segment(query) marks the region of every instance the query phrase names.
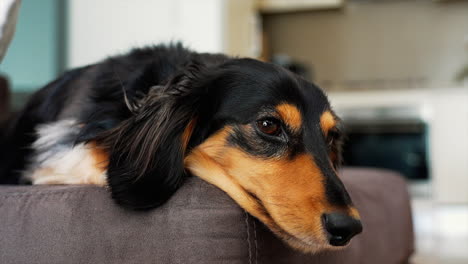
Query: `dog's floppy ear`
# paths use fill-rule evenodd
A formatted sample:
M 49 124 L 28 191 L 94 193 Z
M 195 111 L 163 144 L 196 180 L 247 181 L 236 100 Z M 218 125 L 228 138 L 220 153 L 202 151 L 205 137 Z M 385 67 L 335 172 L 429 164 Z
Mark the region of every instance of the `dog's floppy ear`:
M 174 78 L 164 87 L 149 91 L 146 97 L 140 100 L 138 104 L 129 103 L 132 107 L 133 116 L 126 120 L 104 135 L 100 136 L 100 143 L 107 148 L 110 156 L 107 173 L 108 183 L 114 200 L 121 205 L 135 209 L 147 209 L 157 207 L 166 201 L 182 184 L 185 176 L 184 165 L 184 157 L 193 131 L 197 122 L 197 110 L 201 102 L 201 92 L 195 88 L 197 80 L 202 69 L 201 65 L 195 64 L 188 67 L 186 71 Z

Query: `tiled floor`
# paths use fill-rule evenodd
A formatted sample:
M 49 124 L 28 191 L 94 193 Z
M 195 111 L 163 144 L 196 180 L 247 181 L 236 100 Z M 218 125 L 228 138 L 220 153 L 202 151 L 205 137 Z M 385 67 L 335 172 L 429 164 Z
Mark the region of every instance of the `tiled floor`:
M 412 264 L 468 264 L 468 205 L 442 205 L 436 204 L 429 199 L 414 199 L 412 203 L 414 223 L 416 239 L 416 253 L 412 259 Z

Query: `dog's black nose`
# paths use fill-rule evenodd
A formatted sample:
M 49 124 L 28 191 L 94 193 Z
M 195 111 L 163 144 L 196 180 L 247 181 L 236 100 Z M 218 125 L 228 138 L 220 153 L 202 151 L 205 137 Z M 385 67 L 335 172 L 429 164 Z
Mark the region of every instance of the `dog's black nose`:
M 349 242 L 352 237 L 362 232 L 362 226 L 361 221 L 345 214 L 341 213 L 332 213 L 328 214 L 322 214 L 322 221 L 325 228 L 329 235 L 329 243 L 334 246 L 344 246 Z

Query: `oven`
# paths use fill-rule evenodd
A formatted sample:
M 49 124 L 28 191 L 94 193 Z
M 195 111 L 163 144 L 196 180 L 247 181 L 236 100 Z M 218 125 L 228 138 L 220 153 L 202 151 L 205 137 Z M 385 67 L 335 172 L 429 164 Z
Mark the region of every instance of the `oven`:
M 373 107 L 369 108 L 358 108 L 342 109 L 337 111 L 343 120 L 346 137 L 343 147 L 343 158 L 345 166 L 373 167 L 390 169 L 399 172 L 408 179 L 417 181 L 429 179 L 428 130 L 428 126 L 421 113 L 420 109 L 409 107 Z

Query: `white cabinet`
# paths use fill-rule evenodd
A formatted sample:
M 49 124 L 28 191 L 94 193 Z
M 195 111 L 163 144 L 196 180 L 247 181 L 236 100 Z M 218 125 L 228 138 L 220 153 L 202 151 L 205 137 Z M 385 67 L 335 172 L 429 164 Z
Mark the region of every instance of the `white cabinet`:
M 447 203 L 453 203 L 468 202 L 468 92 L 466 90 L 456 90 L 446 94 L 443 90 L 433 93 L 433 106 L 430 135 L 430 150 L 432 163 L 433 187 L 434 197 L 436 201 Z

